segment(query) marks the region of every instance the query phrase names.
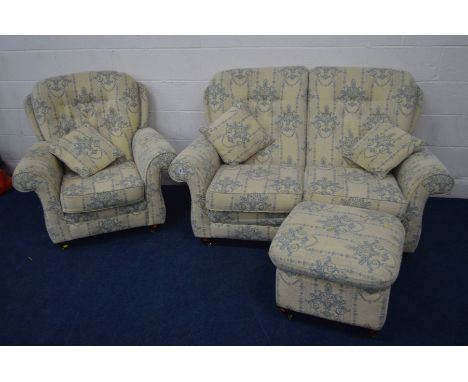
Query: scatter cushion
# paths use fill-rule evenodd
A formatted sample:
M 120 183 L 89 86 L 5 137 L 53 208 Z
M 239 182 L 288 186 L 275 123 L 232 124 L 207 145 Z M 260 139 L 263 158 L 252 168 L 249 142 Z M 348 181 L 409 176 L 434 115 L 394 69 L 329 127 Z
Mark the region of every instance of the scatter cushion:
M 335 167 L 331 168 L 323 167 L 307 166 L 305 171 L 304 190 L 304 200 L 310 200 L 333 204 L 346 205 L 385 212 L 401 218 L 405 213 L 408 206 L 408 202 L 400 189 L 394 176 L 390 174 L 381 179 L 360 168 L 353 168 Z
M 306 201 L 297 205 L 281 225 L 270 246 L 269 254 L 272 261 L 278 269 L 298 275 L 364 288 L 377 289 L 389 287 L 396 279 L 399 272 L 405 235 L 405 231 L 398 218 L 382 212 L 310 201 Z
M 95 174 L 106 167 L 124 154 L 115 146 L 101 135 L 97 130 L 88 125 L 78 128 L 65 135 L 57 141 L 50 144 L 50 152 L 67 165 L 67 167 L 82 177 L 88 177 Z
M 257 121 L 252 115 L 248 107 L 243 103 L 237 103 L 212 123 L 206 128 L 200 130 L 201 132 L 216 149 L 223 161 L 228 164 L 235 164 L 243 162 L 259 151 L 272 143 L 268 136 L 267 132 Z
M 134 162 L 130 161 L 113 164 L 94 175 L 84 178 L 70 171 L 65 174 L 62 181 L 60 198 L 63 212 L 68 213 L 78 213 L 103 210 L 105 209 L 126 206 L 142 201 L 144 198 L 144 183 L 141 178 Z
M 421 150 L 425 142 L 411 135 L 388 122 L 377 126 L 372 129 L 366 134 L 353 146 L 343 152 L 344 156 L 381 179 L 385 177 L 389 172 L 414 152 Z
M 241 165 L 236 166 L 224 165 L 220 167 L 207 190 L 206 199 L 207 210 L 218 211 L 259 212 L 286 213 L 290 211 L 302 200 L 303 188 L 303 169 L 294 167 L 278 165 Z

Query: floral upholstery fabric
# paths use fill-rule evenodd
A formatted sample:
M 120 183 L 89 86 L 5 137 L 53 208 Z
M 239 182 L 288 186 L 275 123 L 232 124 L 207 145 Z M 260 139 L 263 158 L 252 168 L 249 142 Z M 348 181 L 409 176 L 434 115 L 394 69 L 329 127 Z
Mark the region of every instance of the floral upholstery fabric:
M 271 212 L 278 213 L 285 213 L 290 211 L 302 200 L 303 170 L 295 167 L 272 165 L 239 165 L 233 166 L 223 165 L 217 172 L 207 191 L 206 198 L 207 209 L 213 211 Z
M 49 144 L 45 142 L 35 142 L 31 147 L 16 167 L 13 176 L 13 184 L 16 190 L 23 192 L 29 192 L 33 191 L 37 193 L 43 207 L 46 226 L 49 236 L 54 243 L 63 242 L 72 238 L 68 227 L 63 217 L 60 199 L 60 191 L 63 174 L 63 167 L 59 160 L 49 152 Z
M 49 141 L 55 141 L 80 126 L 87 124 L 95 128 L 106 138 L 120 149 L 128 160 L 132 159 L 131 144 L 134 133 L 142 124 L 146 124 L 148 119 L 148 105 L 147 95 L 142 86 L 131 77 L 125 74 L 111 71 L 97 71 L 71 74 L 50 78 L 39 82 L 34 88 L 30 99 L 35 123 L 43 139 Z
M 345 206 L 332 205 L 318 202 L 302 202 L 293 210 L 280 227 L 270 246 L 269 256 L 277 268 L 276 293 L 276 301 L 279 306 L 333 320 L 380 330 L 384 323 L 387 310 L 390 287 L 398 276 L 402 255 L 405 232 L 401 222 L 394 216 L 384 213 Z
M 115 146 L 99 134 L 97 130 L 89 126 L 83 126 L 75 129 L 61 138 L 57 141 L 50 144 L 50 152 L 60 159 L 64 163 L 73 171 L 77 173 L 82 177 L 87 177 L 92 175 L 103 169 L 124 154 Z
M 276 267 L 292 273 L 369 289 L 382 289 L 390 286 L 398 276 L 402 254 L 405 232 L 400 220 L 389 214 L 346 206 L 341 206 L 312 201 L 299 203 L 283 222 L 271 244 L 269 255 Z
M 144 198 L 144 184 L 139 174 L 134 162 L 127 161 L 123 163 L 112 165 L 96 174 L 87 178 L 81 177 L 69 171 L 63 178 L 61 189 L 61 198 L 62 210 L 67 213 L 96 211 L 116 207 L 125 206 L 142 201 Z
M 380 331 L 386 321 L 390 292 L 390 288 L 375 290 L 362 289 L 348 284 L 342 284 L 300 275 L 277 269 L 276 274 L 276 304 L 280 307 L 326 319 Z
M 291 165 L 303 167 L 305 163 L 305 139 L 307 112 L 307 98 L 308 70 L 303 67 L 279 67 L 275 68 L 256 68 L 238 69 L 223 71 L 216 74 L 211 81 L 205 92 L 205 104 L 208 121 L 212 123 L 239 101 L 245 101 L 257 122 L 267 130 L 270 140 L 275 143 L 258 152 L 249 159 L 248 163 L 262 164 Z
M 176 155 L 175 151 L 169 143 L 155 130 L 151 128 L 142 128 L 136 132 L 132 143 L 134 159 L 140 174 L 145 184 L 145 198 L 147 202 L 148 214 L 148 225 L 163 223 L 166 215 L 166 209 L 161 190 L 161 172 L 168 169 L 170 164 Z
M 169 174 L 172 179 L 177 182 L 186 182 L 189 188 L 191 197 L 191 221 L 193 232 L 196 237 L 212 237 L 210 220 L 209 220 L 206 207 L 206 193 L 208 188 L 221 164 L 221 160 L 216 150 L 202 134 L 180 153 L 176 157 L 171 164 L 169 168 Z
M 409 73 L 390 69 L 326 67 L 316 67 L 310 71 L 309 77 L 307 151 L 307 164 L 316 166 L 357 167 L 343 157 L 342 152 L 355 144 L 364 134 L 375 126 L 383 122 L 391 123 L 408 132 L 413 132 L 420 113 L 420 107 L 422 100 L 422 92 Z
M 216 223 L 244 225 L 253 225 L 266 226 L 279 227 L 284 220 L 289 214 L 285 213 L 251 212 L 223 211 L 212 211 L 208 210 L 208 216 L 211 223 Z
M 445 167 L 426 147 L 424 150 L 413 154 L 399 165 L 395 172 L 396 179 L 402 191 L 409 203 L 405 214 L 401 220 L 406 230 L 405 252 L 413 252 L 417 247 L 421 233 L 423 211 L 428 197 L 431 195 L 444 194 L 449 192 L 454 187 L 454 180 L 450 175 Z
M 16 189 L 23 192 L 34 191 L 38 194 L 43 207 L 47 230 L 52 241 L 58 243 L 82 237 L 147 225 L 165 223 L 165 208 L 160 188 L 160 172 L 167 168 L 175 153 L 165 139 L 154 130 L 146 127 L 148 123 L 148 96 L 145 87 L 126 74 L 114 72 L 89 72 L 68 75 L 54 78 L 40 82 L 25 100 L 25 110 L 35 134 L 41 142 L 34 144 L 15 169 L 13 180 Z M 65 170 L 57 158 L 49 152 L 49 142 L 54 142 L 76 128 L 86 124 L 93 126 L 107 139 L 124 152 L 126 158 L 116 160 L 115 166 L 125 161 L 132 174 L 126 179 L 120 175 L 92 187 L 99 187 L 118 187 L 119 197 L 105 197 L 98 201 L 105 210 L 65 213 L 62 208 L 61 195 L 62 178 L 66 172 L 66 182 L 73 178 L 69 170 Z M 135 193 L 129 194 L 121 188 L 123 183 L 127 184 L 134 183 L 139 185 L 138 189 L 139 195 Z M 122 196 L 130 205 L 111 207 Z M 81 201 L 83 205 L 89 206 L 88 202 Z M 82 186 L 81 182 L 77 183 L 78 188 Z
M 384 123 L 377 126 L 372 129 L 344 154 L 346 158 L 350 159 L 358 165 L 376 176 L 383 179 L 389 172 L 414 152 L 421 150 L 424 145 L 423 141 L 388 123 Z
M 355 168 L 345 168 L 341 167 L 325 168 L 309 166 L 305 170 L 304 193 L 304 200 L 308 201 L 311 200 L 333 204 L 345 205 L 368 209 L 385 212 L 401 218 L 407 209 L 408 202 L 400 189 L 394 176 L 391 174 L 382 179 L 377 178 L 363 169 Z
M 199 130 L 213 145 L 225 163 L 232 164 L 237 164 L 243 162 L 259 151 L 267 146 L 271 143 L 265 130 L 255 119 L 251 114 L 249 109 L 242 103 L 238 103 L 217 119 L 206 128 Z

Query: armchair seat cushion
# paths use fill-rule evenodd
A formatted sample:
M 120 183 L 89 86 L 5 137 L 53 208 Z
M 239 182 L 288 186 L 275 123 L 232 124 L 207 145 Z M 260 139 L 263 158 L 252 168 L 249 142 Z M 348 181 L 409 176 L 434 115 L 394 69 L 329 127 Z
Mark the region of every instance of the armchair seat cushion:
M 338 167 L 328 168 L 308 166 L 305 171 L 304 194 L 304 200 L 308 201 L 312 200 L 326 203 L 351 206 L 385 212 L 398 217 L 402 217 L 406 211 L 408 203 L 398 185 L 394 176 L 390 174 L 381 179 L 373 175 L 362 169 Z
M 60 197 L 63 212 L 68 213 L 78 213 L 103 210 L 105 209 L 125 206 L 140 202 L 144 199 L 144 184 L 141 178 L 134 162 L 128 161 L 114 164 L 88 178 L 83 178 L 71 171 L 65 174 L 62 181 Z
M 206 193 L 206 206 L 208 210 L 217 211 L 258 212 L 285 213 L 290 211 L 302 200 L 303 188 L 303 169 L 294 167 L 278 165 L 222 165 L 217 172 Z

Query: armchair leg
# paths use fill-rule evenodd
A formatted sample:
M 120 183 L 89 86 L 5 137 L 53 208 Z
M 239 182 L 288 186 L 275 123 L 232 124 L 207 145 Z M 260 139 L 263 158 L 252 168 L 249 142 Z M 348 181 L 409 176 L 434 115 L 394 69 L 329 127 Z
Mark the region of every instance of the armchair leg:
M 62 250 L 66 250 L 71 246 L 71 242 L 61 242 L 63 243 L 59 243 L 58 245 Z
M 278 308 L 280 311 L 281 312 L 286 316 L 288 320 L 292 320 L 293 318 L 293 312 L 290 310 L 285 308 L 279 307 Z
M 154 224 L 149 226 L 150 230 L 151 234 L 152 233 L 156 232 L 159 226 L 158 224 Z
M 379 332 L 378 330 L 371 329 L 367 329 L 367 335 L 371 338 L 376 338 L 378 336 Z
M 214 240 L 211 238 L 201 238 L 201 240 L 205 245 L 209 246 L 213 246 L 214 244 Z

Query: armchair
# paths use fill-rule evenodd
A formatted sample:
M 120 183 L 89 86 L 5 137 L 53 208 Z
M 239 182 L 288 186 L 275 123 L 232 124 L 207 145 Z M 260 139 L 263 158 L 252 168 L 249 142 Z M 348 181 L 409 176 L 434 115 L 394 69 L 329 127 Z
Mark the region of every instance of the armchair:
M 176 152 L 157 131 L 148 127 L 148 96 L 145 87 L 126 74 L 108 71 L 73 74 L 47 79 L 38 83 L 25 101 L 25 110 L 38 141 L 29 150 L 14 171 L 13 180 L 14 187 L 21 192 L 36 191 L 43 206 L 46 228 L 53 243 L 63 243 L 78 238 L 140 226 L 153 226 L 165 222 L 165 207 L 161 192 L 160 181 L 161 171 L 168 168 Z M 87 178 L 80 178 L 49 152 L 49 143 L 58 139 L 83 123 L 87 123 L 95 128 L 124 153 L 124 157 L 119 159 L 106 168 Z

